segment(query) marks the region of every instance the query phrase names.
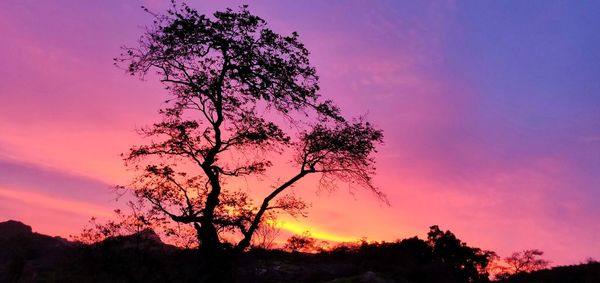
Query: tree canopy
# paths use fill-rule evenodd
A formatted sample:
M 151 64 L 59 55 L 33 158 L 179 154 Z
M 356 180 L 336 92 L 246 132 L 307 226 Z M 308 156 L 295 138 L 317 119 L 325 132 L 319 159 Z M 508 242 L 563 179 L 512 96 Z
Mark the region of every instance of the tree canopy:
M 458 282 L 483 282 L 487 281 L 489 275 L 487 270 L 490 262 L 496 254 L 491 251 L 487 251 L 476 248 L 470 247 L 459 239 L 450 231 L 443 231 L 436 225 L 432 225 L 428 234 L 427 242 L 431 247 L 434 260 L 443 265 L 450 267 L 452 277 Z
M 222 249 L 224 233 L 234 233 L 240 236 L 235 248 L 241 251 L 249 246 L 252 236 L 266 218 L 274 218 L 278 212 L 284 211 L 295 215 L 302 214 L 307 204 L 286 191 L 307 175 L 320 174 L 320 186 L 333 189 L 338 181 L 349 182 L 352 187 L 368 189 L 385 202 L 385 195 L 373 184 L 374 164 L 373 154 L 377 145 L 382 142 L 382 131 L 362 119 L 346 119 L 333 101 L 322 98 L 315 68 L 310 64 L 308 51 L 295 32 L 290 35 L 281 35 L 268 28 L 265 20 L 250 13 L 247 6 L 216 12 L 211 16 L 201 14 L 189 6 L 174 4 L 165 15 L 155 14 L 153 25 L 147 28 L 136 47 L 125 47 L 123 53 L 114 61 L 132 75 L 157 78 L 164 84 L 170 95 L 164 108 L 160 110 L 162 120 L 140 130 L 141 135 L 149 139 L 147 144 L 132 147 L 124 157 L 127 165 L 139 171 L 138 177 L 130 184 L 121 188 L 131 191 L 142 202 L 149 204 L 150 212 L 180 224 L 192 225 L 197 233 L 197 239 L 202 249 L 209 252 Z M 271 191 L 256 205 L 246 191 L 228 186 L 228 180 L 264 174 L 272 167 L 274 154 L 288 156 L 297 173 L 273 185 Z

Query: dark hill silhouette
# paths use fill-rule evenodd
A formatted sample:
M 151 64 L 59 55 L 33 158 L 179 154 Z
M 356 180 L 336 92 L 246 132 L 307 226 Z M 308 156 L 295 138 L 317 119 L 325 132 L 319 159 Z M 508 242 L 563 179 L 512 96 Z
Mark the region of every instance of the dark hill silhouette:
M 59 237 L 53 237 L 33 232 L 31 227 L 18 221 L 11 220 L 0 223 L 0 282 L 31 282 L 58 281 L 79 282 L 83 281 L 102 282 L 111 282 L 110 276 L 102 276 L 103 271 L 95 271 L 96 267 L 109 269 L 108 274 L 114 271 L 105 265 L 114 263 L 127 268 L 126 260 L 137 260 L 128 256 L 134 254 L 138 257 L 151 253 L 155 256 L 165 254 L 177 248 L 163 243 L 155 232 L 149 229 L 136 234 L 111 238 L 92 245 L 86 245 Z
M 155 232 L 149 229 L 133 235 L 115 237 L 90 245 L 32 232 L 32 227 L 17 221 L 0 222 L 0 282 L 201 282 L 207 272 L 198 268 L 211 259 L 196 256 L 198 251 L 182 249 L 163 243 Z M 481 260 L 482 251 L 468 246 L 448 231 L 443 232 L 434 228 L 427 242 L 416 237 L 394 242 L 370 243 L 366 242 L 342 245 L 316 253 L 287 252 L 280 250 L 253 249 L 234 259 L 232 273 L 227 282 L 408 282 L 420 283 L 433 282 L 490 282 L 487 278 L 469 272 L 464 266 L 476 260 Z M 529 273 L 517 274 L 502 282 L 600 282 L 600 262 L 591 262 L 574 266 L 565 266 Z M 442 243 L 445 250 L 437 251 L 436 242 Z
M 113 237 L 110 237 L 99 243 L 93 245 L 100 246 L 110 246 L 113 248 L 127 249 L 156 250 L 171 250 L 176 249 L 176 247 L 166 244 L 159 237 L 154 230 L 148 228 L 140 232 L 129 235 Z
M 25 274 L 31 279 L 35 279 L 42 270 L 50 269 L 57 265 L 61 260 L 65 258 L 74 247 L 72 243 L 63 238 L 58 237 L 54 237 L 32 232 L 32 228 L 29 226 L 17 221 L 10 220 L 10 221 L 0 223 L 0 255 L 0 282 L 22 281 Z
M 0 238 L 5 239 L 15 237 L 15 236 L 31 234 L 33 233 L 31 227 L 22 223 L 22 222 L 11 220 L 8 221 L 0 223 Z

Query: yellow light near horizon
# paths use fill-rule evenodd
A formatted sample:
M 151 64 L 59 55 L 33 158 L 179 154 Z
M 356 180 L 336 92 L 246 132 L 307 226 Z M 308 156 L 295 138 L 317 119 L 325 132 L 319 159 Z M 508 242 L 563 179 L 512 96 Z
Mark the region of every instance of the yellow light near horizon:
M 360 239 L 357 237 L 353 237 L 341 236 L 330 233 L 311 226 L 300 223 L 289 222 L 283 221 L 279 221 L 275 222 L 269 221 L 269 224 L 295 234 L 303 234 L 306 230 L 310 232 L 312 237 L 320 240 L 338 242 L 355 242 Z

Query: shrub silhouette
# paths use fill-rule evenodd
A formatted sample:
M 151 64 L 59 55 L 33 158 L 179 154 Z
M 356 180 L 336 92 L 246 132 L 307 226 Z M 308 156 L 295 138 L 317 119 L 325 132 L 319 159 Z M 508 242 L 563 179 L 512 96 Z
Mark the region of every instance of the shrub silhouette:
M 308 231 L 304 231 L 302 235 L 294 235 L 288 238 L 287 242 L 283 248 L 287 250 L 293 252 L 311 252 L 316 250 L 317 240 L 310 235 L 312 234 Z
M 543 251 L 536 249 L 530 249 L 518 252 L 514 252 L 511 256 L 505 258 L 499 261 L 497 265 L 497 271 L 496 278 L 501 280 L 505 280 L 516 274 L 533 272 L 548 267 L 549 261 L 540 258 L 538 258 L 544 254 Z

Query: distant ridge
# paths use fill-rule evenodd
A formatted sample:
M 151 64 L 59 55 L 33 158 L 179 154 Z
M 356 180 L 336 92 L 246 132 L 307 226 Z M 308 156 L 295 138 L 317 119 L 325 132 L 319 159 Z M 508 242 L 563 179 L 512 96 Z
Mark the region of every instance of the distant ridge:
M 32 244 L 38 248 L 44 248 L 43 245 L 57 246 L 64 245 L 68 246 L 79 245 L 83 245 L 82 243 L 66 239 L 59 236 L 51 236 L 33 232 L 32 227 L 16 220 L 9 220 L 4 222 L 0 222 L 0 240 L 8 240 L 31 241 L 27 244 Z M 123 248 L 149 248 L 166 247 L 173 248 L 175 247 L 164 243 L 163 242 L 153 229 L 148 228 L 140 232 L 129 235 L 111 237 L 92 245 L 117 245 Z
M 19 221 L 11 220 L 9 220 L 4 222 L 0 222 L 0 238 L 8 239 L 9 238 L 31 234 L 33 234 L 32 229 L 32 227 L 25 224 Z
M 0 221 L 0 282 L 45 282 L 42 278 L 62 278 L 68 282 L 96 282 L 95 276 L 87 277 L 92 272 L 104 272 L 105 266 L 113 261 L 121 261 L 140 260 L 138 255 L 132 258 L 127 258 L 128 254 L 141 252 L 152 257 L 166 254 L 177 249 L 176 247 L 163 243 L 160 238 L 151 228 L 129 235 L 112 237 L 100 242 L 89 245 L 56 236 L 50 236 L 33 232 L 32 227 L 16 220 Z M 71 273 L 84 276 L 76 278 L 69 277 Z M 87 262 L 82 265 L 78 265 L 82 259 Z M 109 275 L 116 271 L 108 271 Z M 94 270 L 100 267 L 100 271 Z M 108 280 L 100 282 L 112 282 Z M 69 270 L 74 268 L 78 270 Z

